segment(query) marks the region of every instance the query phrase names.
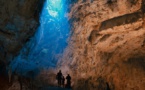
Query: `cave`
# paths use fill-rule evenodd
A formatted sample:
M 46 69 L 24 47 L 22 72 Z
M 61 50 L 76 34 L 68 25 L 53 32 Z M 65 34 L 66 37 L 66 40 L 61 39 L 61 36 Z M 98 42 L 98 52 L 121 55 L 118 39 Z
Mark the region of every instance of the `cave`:
M 145 13 L 145 0 L 1 0 L 0 3 L 0 90 L 145 90 Z

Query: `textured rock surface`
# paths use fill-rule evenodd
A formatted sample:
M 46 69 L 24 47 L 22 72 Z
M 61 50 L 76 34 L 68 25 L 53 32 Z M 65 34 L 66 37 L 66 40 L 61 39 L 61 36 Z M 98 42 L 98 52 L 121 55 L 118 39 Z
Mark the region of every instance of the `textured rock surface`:
M 144 4 L 145 0 L 91 0 L 93 1 L 86 0 L 86 2 L 79 2 L 74 4 L 69 15 L 72 22 L 72 35 L 69 39 L 69 44 L 67 48 L 64 53 L 63 57 L 58 64 L 58 68 L 63 70 L 67 73 L 71 73 L 73 78 L 72 83 L 74 87 L 74 90 L 106 90 L 106 88 L 110 88 L 112 90 L 145 90 L 145 37 Z
M 29 40 L 29 38 L 33 35 L 36 30 L 37 26 L 39 25 L 38 22 L 39 17 L 38 16 L 40 11 L 41 3 L 45 0 L 1 0 L 0 3 L 0 61 L 6 61 L 11 60 L 14 55 L 18 55 L 17 54 L 20 50 L 24 44 L 25 43 Z
M 14 86 L 18 84 L 16 83 L 13 84 L 15 85 L 10 86 L 12 85 L 9 82 L 6 68 L 8 64 L 13 58 L 15 56 L 19 53 L 20 50 L 23 46 L 30 38 L 34 33 L 36 31 L 37 27 L 39 24 L 39 14 L 41 11 L 41 10 L 44 0 L 0 0 L 0 90 L 8 90 L 8 89 L 11 86 L 10 90 L 16 90 L 16 88 L 19 89 L 19 86 L 16 87 Z

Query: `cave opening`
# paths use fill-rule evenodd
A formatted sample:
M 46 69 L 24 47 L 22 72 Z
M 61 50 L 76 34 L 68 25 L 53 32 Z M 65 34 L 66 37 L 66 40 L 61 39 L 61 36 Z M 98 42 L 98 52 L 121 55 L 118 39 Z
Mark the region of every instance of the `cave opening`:
M 8 68 L 9 69 L 11 69 L 12 73 L 15 72 L 23 76 L 26 76 L 31 77 L 38 74 L 40 70 L 51 68 L 55 68 L 58 61 L 62 56 L 64 50 L 68 44 L 67 39 L 69 36 L 70 27 L 68 21 L 67 13 L 68 9 L 68 6 L 70 2 L 66 0 L 46 0 L 44 4 L 41 12 L 39 16 L 40 16 L 39 19 L 40 24 L 34 36 L 30 38 L 28 42 L 24 45 L 18 56 L 14 57 L 14 61 L 13 59 Z M 34 75 L 30 75 L 30 72 L 33 71 Z

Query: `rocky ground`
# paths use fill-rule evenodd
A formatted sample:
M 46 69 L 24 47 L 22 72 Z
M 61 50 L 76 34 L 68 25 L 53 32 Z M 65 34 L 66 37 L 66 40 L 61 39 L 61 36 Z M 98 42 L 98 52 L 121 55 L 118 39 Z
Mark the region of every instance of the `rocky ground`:
M 35 86 L 37 85 L 33 85 L 32 87 L 27 86 L 29 85 L 23 84 L 22 90 L 71 90 L 73 89 L 59 87 L 55 86 L 48 86 L 50 85 L 46 86 L 47 85 L 39 87 L 39 85 Z M 21 90 L 20 87 L 20 86 L 19 82 L 14 82 L 11 86 L 6 88 L 7 87 L 4 88 L 0 88 L 3 90 Z

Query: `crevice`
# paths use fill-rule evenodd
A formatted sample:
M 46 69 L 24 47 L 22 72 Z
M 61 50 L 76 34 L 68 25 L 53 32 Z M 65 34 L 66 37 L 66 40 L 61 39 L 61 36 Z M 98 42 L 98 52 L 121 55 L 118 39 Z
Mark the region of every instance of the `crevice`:
M 131 67 L 140 69 L 144 71 L 145 71 L 145 57 L 132 57 L 128 59 L 129 60 L 124 62 L 124 63 L 131 66 Z
M 92 42 L 100 35 L 97 30 L 93 30 L 88 38 L 88 41 Z
M 131 23 L 138 21 L 141 17 L 142 19 L 142 13 L 140 12 L 136 12 L 134 13 L 128 14 L 121 16 L 110 19 L 102 22 L 102 23 L 99 29 L 100 31 L 103 30 L 115 27 L 116 26 L 118 26 Z
M 99 41 L 102 42 L 107 40 L 105 39 L 107 39 L 112 35 L 109 34 L 107 34 L 103 36 Z

